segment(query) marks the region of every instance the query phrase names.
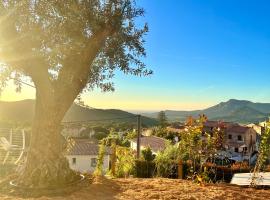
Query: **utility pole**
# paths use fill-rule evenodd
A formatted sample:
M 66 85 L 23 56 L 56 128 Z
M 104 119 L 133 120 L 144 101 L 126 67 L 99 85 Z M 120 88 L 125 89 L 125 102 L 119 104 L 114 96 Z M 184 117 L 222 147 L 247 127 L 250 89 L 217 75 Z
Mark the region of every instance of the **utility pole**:
M 140 157 L 140 145 L 141 131 L 141 115 L 137 115 L 137 159 L 141 158 Z

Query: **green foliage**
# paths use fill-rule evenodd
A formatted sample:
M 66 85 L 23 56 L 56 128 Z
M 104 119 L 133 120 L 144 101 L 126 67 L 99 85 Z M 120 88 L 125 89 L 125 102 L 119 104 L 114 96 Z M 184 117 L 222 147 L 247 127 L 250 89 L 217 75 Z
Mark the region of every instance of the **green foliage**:
M 165 111 L 160 111 L 158 114 L 157 119 L 158 117 L 159 124 L 162 128 L 163 127 L 167 126 L 168 122 Z
M 157 173 L 157 176 L 162 177 L 169 177 L 172 173 L 173 167 L 172 169 L 173 165 L 177 159 L 179 154 L 178 149 L 175 145 L 168 145 L 164 151 L 158 152 L 158 154 L 156 156 L 154 161 L 155 161 Z
M 120 137 L 120 135 L 118 133 L 111 131 L 109 135 L 105 138 L 102 139 L 102 142 L 107 146 L 111 146 L 113 141 L 114 142 L 115 142 L 116 145 L 125 147 L 129 147 L 130 145 L 130 144 L 129 140 L 124 137 Z
M 99 147 L 99 152 L 97 160 L 97 164 L 94 174 L 96 176 L 101 176 L 103 173 L 103 167 L 104 159 L 106 148 L 104 144 L 101 144 Z
M 136 160 L 135 163 L 135 173 L 134 175 L 139 178 L 151 178 L 155 175 L 155 171 L 156 165 L 155 167 L 155 162 L 151 162 L 143 160 Z
M 155 156 L 152 152 L 151 148 L 149 147 L 147 147 L 147 148 L 141 151 L 142 156 L 144 160 L 150 162 L 154 160 L 155 158 Z
M 115 173 L 116 177 L 127 177 L 133 172 L 135 164 L 135 158 L 133 153 L 131 149 L 129 148 L 123 147 L 119 147 L 119 145 L 116 149 L 116 157 L 117 159 L 115 167 Z
M 105 126 L 93 126 L 95 127 L 90 127 L 92 128 L 94 132 L 99 133 L 103 133 L 107 135 L 110 133 L 109 129 L 104 127 Z
M 178 145 L 179 149 L 179 159 L 183 160 L 184 161 L 190 160 L 193 162 L 197 162 L 201 160 L 201 159 L 205 159 L 213 155 L 217 150 L 217 146 L 216 141 L 218 140 L 219 134 L 218 132 L 215 132 L 212 137 L 210 134 L 204 133 L 203 139 L 202 137 L 202 132 L 201 127 L 190 127 L 188 130 L 181 135 L 181 139 Z
M 269 122 L 266 127 L 265 133 L 262 135 L 261 140 L 260 146 L 259 148 L 259 152 L 256 164 L 254 168 L 251 185 L 256 186 L 256 178 L 258 177 L 258 173 L 265 167 L 266 160 L 269 159 L 270 147 L 270 129 Z
M 265 162 L 268 158 L 269 160 L 270 146 L 270 128 L 268 125 L 265 132 L 263 135 L 262 134 L 261 141 L 259 149 L 259 153 L 258 162 L 260 163 L 260 167 L 264 167 Z
M 137 132 L 135 131 L 129 131 L 126 136 L 125 138 L 128 140 L 129 140 L 133 139 L 137 137 Z
M 107 134 L 103 132 L 98 132 L 94 134 L 93 137 L 98 140 L 101 140 L 107 137 Z
M 0 39 L 1 59 L 0 57 L 1 86 L 5 85 L 6 77 L 14 73 L 17 79 L 24 75 L 35 77 L 35 72 L 43 73 L 49 82 L 53 84 L 57 90 L 63 87 L 69 91 L 68 89 L 78 87 L 78 81 L 81 81 L 80 91 L 89 83 L 88 88 L 99 87 L 106 91 L 114 89 L 112 83 L 104 81 L 112 78 L 116 69 L 120 70 L 127 74 L 142 75 L 147 75 L 153 73 L 145 69 L 145 65 L 139 58 L 146 56 L 143 37 L 148 30 L 146 23 L 142 28 L 136 27 L 135 20 L 136 18 L 144 15 L 144 10 L 137 7 L 135 1 L 131 0 L 121 0 L 117 1 L 113 0 L 104 1 L 100 0 L 84 0 L 80 1 L 66 0 L 64 4 L 54 1 L 37 1 L 31 3 L 27 0 L 13 1 L 0 1 L 0 12 L 1 26 L 6 28 L 0 29 Z M 17 81 L 18 89 L 21 85 Z M 63 85 L 59 88 L 61 82 Z
M 174 142 L 175 135 L 176 136 L 178 136 L 178 133 L 175 133 L 167 130 L 166 127 L 156 127 L 154 128 L 153 129 L 153 135 L 155 135 L 155 136 L 164 138 L 172 142 Z

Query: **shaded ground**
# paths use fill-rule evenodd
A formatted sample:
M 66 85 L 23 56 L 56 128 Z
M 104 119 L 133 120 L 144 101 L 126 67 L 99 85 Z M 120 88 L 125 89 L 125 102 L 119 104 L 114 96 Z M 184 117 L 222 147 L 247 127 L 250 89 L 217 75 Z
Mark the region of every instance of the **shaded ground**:
M 211 199 L 237 199 L 241 200 L 246 199 L 270 199 L 270 190 L 255 189 L 226 185 L 214 185 L 200 186 L 189 181 L 184 180 L 162 179 L 157 178 L 157 179 L 117 179 L 110 180 L 110 179 L 101 178 L 96 180 L 91 184 L 85 184 L 76 188 L 74 193 L 58 196 L 44 196 L 37 198 L 22 198 L 15 196 L 0 194 L 0 200 L 21 200 L 25 199 L 48 200 L 74 200 L 87 199 L 108 200 L 121 199 L 125 200 L 130 199 L 139 199 L 143 200 L 150 199 Z

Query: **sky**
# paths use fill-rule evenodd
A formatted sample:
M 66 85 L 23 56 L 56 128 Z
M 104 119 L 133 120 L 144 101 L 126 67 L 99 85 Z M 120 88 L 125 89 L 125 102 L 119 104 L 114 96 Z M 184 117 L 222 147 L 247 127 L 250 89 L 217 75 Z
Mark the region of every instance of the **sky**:
M 149 68 L 153 70 L 154 74 L 148 77 L 139 77 L 127 76 L 120 72 L 117 72 L 114 80 L 116 92 L 103 93 L 99 89 L 86 93 L 82 96 L 85 103 L 92 107 L 99 108 L 114 108 L 132 111 L 149 111 L 170 109 L 175 110 L 185 110 L 202 109 L 232 98 L 250 100 L 256 102 L 270 102 L 270 83 L 269 79 L 270 69 L 270 1 L 250 0 L 228 0 L 224 1 L 212 0 L 138 0 L 138 5 L 144 7 L 146 11 L 145 17 L 138 20 L 138 24 L 144 22 L 148 23 L 150 30 L 146 37 L 146 45 L 147 57 L 143 59 Z M 20 93 L 16 94 L 11 83 L 0 98 L 0 100 L 13 101 L 28 98 L 35 98 L 34 89 L 26 87 Z

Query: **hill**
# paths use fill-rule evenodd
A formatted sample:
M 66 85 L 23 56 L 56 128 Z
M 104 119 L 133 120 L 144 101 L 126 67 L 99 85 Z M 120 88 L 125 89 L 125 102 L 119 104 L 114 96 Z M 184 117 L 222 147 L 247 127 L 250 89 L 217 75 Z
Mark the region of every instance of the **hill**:
M 73 104 L 68 111 L 65 116 L 63 120 L 65 122 L 83 121 L 104 122 L 117 122 L 122 123 L 120 122 L 136 123 L 137 119 L 136 120 L 136 115 L 131 113 L 120 110 L 114 109 L 97 109 L 84 107 L 76 104 Z M 24 101 L 10 102 L 6 102 L 0 101 L 0 121 L 22 123 L 30 123 L 33 119 L 35 107 L 35 100 L 22 100 Z M 157 124 L 157 120 L 148 117 L 142 116 L 142 124 L 146 126 L 152 126 Z
M 203 110 L 187 111 L 178 111 L 166 110 L 165 112 L 167 116 L 170 121 L 184 121 L 187 116 L 191 116 L 196 117 L 200 114 L 206 114 L 210 120 L 220 120 L 236 122 L 241 123 L 255 123 L 264 120 L 269 117 L 270 111 L 270 103 L 254 103 L 250 101 L 242 100 L 231 99 L 226 102 L 222 102 L 218 104 Z M 150 117 L 156 117 L 158 113 L 149 113 L 143 115 Z

